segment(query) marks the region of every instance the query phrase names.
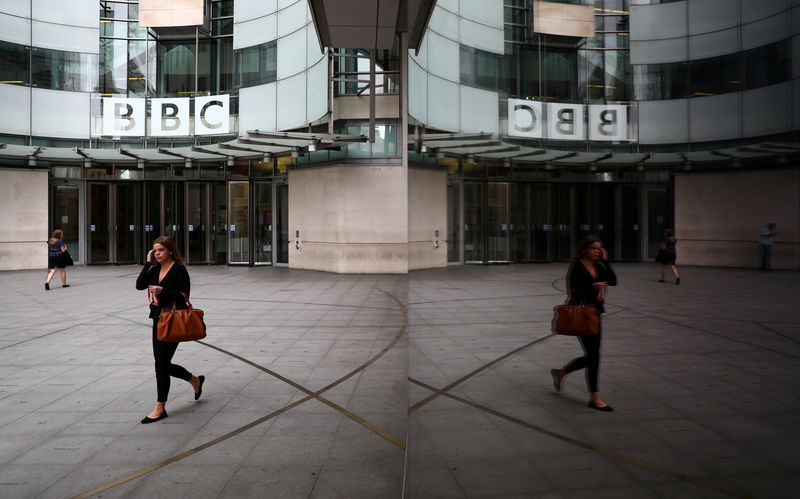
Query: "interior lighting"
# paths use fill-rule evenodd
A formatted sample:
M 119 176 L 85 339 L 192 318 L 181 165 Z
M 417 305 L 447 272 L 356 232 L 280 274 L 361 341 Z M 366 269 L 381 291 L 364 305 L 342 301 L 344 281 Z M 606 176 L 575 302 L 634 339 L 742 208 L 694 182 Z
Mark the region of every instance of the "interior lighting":
M 8 80 L 10 81 L 0 81 L 0 83 L 11 84 L 18 84 L 25 83 L 22 81 L 12 81 Z

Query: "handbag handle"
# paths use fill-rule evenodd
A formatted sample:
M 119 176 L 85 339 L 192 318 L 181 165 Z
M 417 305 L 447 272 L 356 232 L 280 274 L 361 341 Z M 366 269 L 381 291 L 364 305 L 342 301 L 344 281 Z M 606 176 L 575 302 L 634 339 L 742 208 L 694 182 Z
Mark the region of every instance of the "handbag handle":
M 189 310 L 192 310 L 193 308 L 190 302 L 186 293 L 181 292 L 181 294 L 184 298 L 187 304 Z M 176 310 L 176 306 L 174 301 L 172 307 L 172 311 L 174 311 Z

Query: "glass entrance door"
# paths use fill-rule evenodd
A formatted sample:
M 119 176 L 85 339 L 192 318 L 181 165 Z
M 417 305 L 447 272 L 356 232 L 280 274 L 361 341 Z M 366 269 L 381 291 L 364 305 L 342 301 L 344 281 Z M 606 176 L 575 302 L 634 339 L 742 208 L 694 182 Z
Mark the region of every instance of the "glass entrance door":
M 275 205 L 277 208 L 276 247 L 276 251 L 275 256 L 277 264 L 283 264 L 288 265 L 288 249 L 290 242 L 290 234 L 288 224 L 288 184 L 282 183 L 276 185 L 276 201 Z
M 182 253 L 186 252 L 184 241 L 183 232 L 185 220 L 184 207 L 184 184 L 181 182 L 165 182 L 163 185 L 163 210 L 164 230 L 163 234 L 168 236 L 173 239 Z
M 230 264 L 250 264 L 250 257 L 249 214 L 250 213 L 249 186 L 248 182 L 245 181 L 228 183 L 228 204 L 229 212 L 228 235 L 228 252 Z
M 509 184 L 492 182 L 488 186 L 488 261 L 491 263 L 510 262 L 509 245 L 509 238 L 511 227 L 509 213 L 510 194 Z
M 111 203 L 115 206 L 116 219 L 114 227 L 115 255 L 111 256 L 112 261 L 122 264 L 128 264 L 137 263 L 137 256 L 140 262 L 144 257 L 140 255 L 142 246 L 141 216 L 140 201 L 140 185 L 132 183 L 115 184 L 114 189 L 115 196 Z
M 207 245 L 209 220 L 208 193 L 209 185 L 201 183 L 187 183 L 187 247 L 185 251 L 185 255 L 189 263 L 203 263 L 209 260 L 207 252 L 208 244 Z
M 254 188 L 254 265 L 272 264 L 273 235 L 272 182 L 255 182 Z
M 143 211 L 144 215 L 144 245 L 143 252 L 145 256 L 151 248 L 153 242 L 159 235 L 163 234 L 162 223 L 162 183 L 147 182 L 143 185 L 144 195 L 143 197 L 144 207 Z
M 518 250 L 514 256 L 514 260 L 524 262 L 549 261 L 550 257 L 548 250 L 550 246 L 549 237 L 552 233 L 554 224 L 550 219 L 549 200 L 549 185 L 528 183 L 517 186 L 518 200 L 515 204 L 515 225 L 517 225 L 514 235 L 516 242 L 515 246 Z
M 110 232 L 110 219 L 109 214 L 112 213 L 110 201 L 110 184 L 106 183 L 89 183 L 88 210 L 88 226 L 87 249 L 88 255 L 87 262 L 92 264 L 105 263 L 109 263 L 111 260 L 109 240 Z
M 485 263 L 485 257 L 484 252 L 485 244 L 484 230 L 486 223 L 485 219 L 486 210 L 485 206 L 486 200 L 486 184 L 482 183 L 464 183 L 463 189 L 464 201 L 464 259 L 466 263 Z
M 50 235 L 54 229 L 60 229 L 64 232 L 63 241 L 68 245 L 68 250 L 73 259 L 76 263 L 82 261 L 82 257 L 79 242 L 79 213 L 80 209 L 79 204 L 79 186 L 75 185 L 53 185 L 51 188 L 51 205 L 52 209 Z

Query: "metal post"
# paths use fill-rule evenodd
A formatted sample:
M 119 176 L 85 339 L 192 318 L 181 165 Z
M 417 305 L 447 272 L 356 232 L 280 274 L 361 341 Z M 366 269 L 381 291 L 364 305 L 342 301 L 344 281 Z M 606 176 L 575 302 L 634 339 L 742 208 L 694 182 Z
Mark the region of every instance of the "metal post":
M 370 108 L 369 127 L 370 127 L 369 134 L 369 142 L 374 145 L 375 139 L 375 92 L 375 49 L 370 49 L 370 57 L 369 61 L 370 63 L 369 86 L 370 90 L 369 103 Z

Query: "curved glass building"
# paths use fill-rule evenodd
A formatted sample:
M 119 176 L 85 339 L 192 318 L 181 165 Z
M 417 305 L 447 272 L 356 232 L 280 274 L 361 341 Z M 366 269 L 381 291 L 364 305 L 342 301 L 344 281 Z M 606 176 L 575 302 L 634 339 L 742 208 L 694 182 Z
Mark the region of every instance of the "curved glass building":
M 72 255 L 80 264 L 139 263 L 157 234 L 174 237 L 192 264 L 277 265 L 345 273 L 397 273 L 452 264 L 565 261 L 585 234 L 599 234 L 615 261 L 652 262 L 666 228 L 677 231 L 683 264 L 756 267 L 760 228 L 771 221 L 779 226 L 772 266 L 800 269 L 800 3 L 796 0 L 568 0 L 383 0 L 357 3 L 344 0 L 74 0 L 21 0 L 0 4 L 0 184 L 3 213 L 0 269 L 41 268 L 47 265 L 42 243 L 56 227 L 63 230 Z

